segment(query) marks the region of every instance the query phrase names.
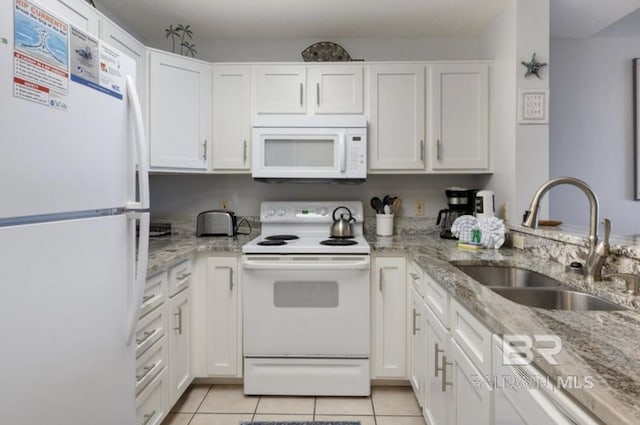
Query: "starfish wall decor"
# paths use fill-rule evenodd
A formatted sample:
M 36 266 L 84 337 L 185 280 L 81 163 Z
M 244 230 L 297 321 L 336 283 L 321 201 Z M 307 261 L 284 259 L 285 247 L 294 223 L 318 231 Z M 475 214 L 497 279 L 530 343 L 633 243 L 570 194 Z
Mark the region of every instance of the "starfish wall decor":
M 529 62 L 521 61 L 521 64 L 525 66 L 527 70 L 524 77 L 528 77 L 534 75 L 540 79 L 542 79 L 539 73 L 543 67 L 547 66 L 547 63 L 541 63 L 537 61 L 536 57 L 536 53 L 534 52 L 530 61 Z

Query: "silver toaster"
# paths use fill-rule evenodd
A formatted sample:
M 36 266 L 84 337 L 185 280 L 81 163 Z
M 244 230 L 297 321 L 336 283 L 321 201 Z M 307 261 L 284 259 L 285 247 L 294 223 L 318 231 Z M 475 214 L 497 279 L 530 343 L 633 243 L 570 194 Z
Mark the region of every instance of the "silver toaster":
M 237 232 L 237 220 L 234 212 L 225 210 L 212 210 L 199 213 L 197 217 L 196 236 L 213 236 L 217 235 L 234 236 Z

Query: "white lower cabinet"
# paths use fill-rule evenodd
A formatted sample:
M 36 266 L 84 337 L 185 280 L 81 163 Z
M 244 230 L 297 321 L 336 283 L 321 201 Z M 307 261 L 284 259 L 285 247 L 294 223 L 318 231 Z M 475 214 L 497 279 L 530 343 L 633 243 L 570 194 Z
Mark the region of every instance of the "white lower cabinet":
M 407 378 L 407 285 L 406 262 L 405 257 L 375 257 L 373 261 L 371 297 L 373 304 L 372 308 L 373 314 L 373 344 L 372 351 L 373 363 L 372 378 Z
M 193 376 L 191 370 L 191 327 L 190 318 L 191 314 L 190 295 L 189 288 L 187 288 L 169 299 L 169 320 L 170 324 L 169 329 L 169 405 L 173 405 L 191 383 Z
M 426 307 L 423 299 L 414 286 L 411 291 L 411 300 L 410 347 L 410 356 L 409 379 L 417 400 L 420 407 L 424 407 L 426 394 L 425 389 L 427 374 L 427 357 L 423 354 L 427 352 L 427 331 L 426 322 L 424 318 L 424 310 Z
M 135 425 L 159 425 L 162 421 L 167 411 L 166 407 L 167 403 L 166 396 L 168 391 L 167 372 L 166 368 L 157 376 L 149 384 L 138 396 L 136 400 L 136 420 Z
M 480 425 L 489 425 L 493 423 L 491 415 L 492 401 L 492 392 L 485 378 L 455 341 L 450 340 L 450 357 L 446 355 L 442 359 L 443 371 L 443 390 L 450 391 L 452 398 L 450 402 L 451 415 L 449 423 L 453 425 L 465 425 L 469 424 Z
M 453 398 L 451 389 L 446 386 L 446 376 L 443 374 L 444 370 L 444 358 L 449 349 L 450 334 L 429 308 L 424 306 L 424 324 L 426 332 L 426 352 L 421 353 L 426 359 L 425 391 L 427 396 L 423 409 L 424 417 L 430 425 L 448 425 Z
M 238 257 L 208 257 L 207 262 L 206 299 L 207 306 L 206 317 L 207 340 L 206 345 L 207 358 L 206 367 L 208 376 L 242 377 L 242 359 L 240 308 L 240 273 L 238 273 Z

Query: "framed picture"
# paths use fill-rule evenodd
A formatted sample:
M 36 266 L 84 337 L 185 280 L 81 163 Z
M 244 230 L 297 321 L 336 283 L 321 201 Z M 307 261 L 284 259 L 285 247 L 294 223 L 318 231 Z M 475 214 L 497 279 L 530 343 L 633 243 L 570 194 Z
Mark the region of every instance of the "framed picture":
M 633 60 L 633 106 L 634 144 L 634 171 L 635 175 L 634 182 L 635 182 L 634 195 L 635 200 L 640 200 L 640 57 Z
M 519 90 L 518 95 L 518 124 L 548 124 L 549 101 L 548 96 L 548 90 L 544 89 L 536 89 L 534 90 L 529 89 L 525 90 Z

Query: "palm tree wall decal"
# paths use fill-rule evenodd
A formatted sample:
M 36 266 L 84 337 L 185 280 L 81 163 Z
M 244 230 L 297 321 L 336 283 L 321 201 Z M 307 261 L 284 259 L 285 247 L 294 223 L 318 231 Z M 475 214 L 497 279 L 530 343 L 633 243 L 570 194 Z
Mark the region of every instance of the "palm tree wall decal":
M 184 39 L 187 38 L 191 40 L 193 36 L 193 32 L 190 28 L 190 25 L 186 25 L 178 24 L 175 28 L 171 25 L 165 29 L 165 34 L 166 38 L 171 37 L 172 43 L 172 52 L 176 54 L 176 38 L 179 38 L 180 54 L 187 56 L 191 55 L 193 58 L 197 52 L 195 45 Z

